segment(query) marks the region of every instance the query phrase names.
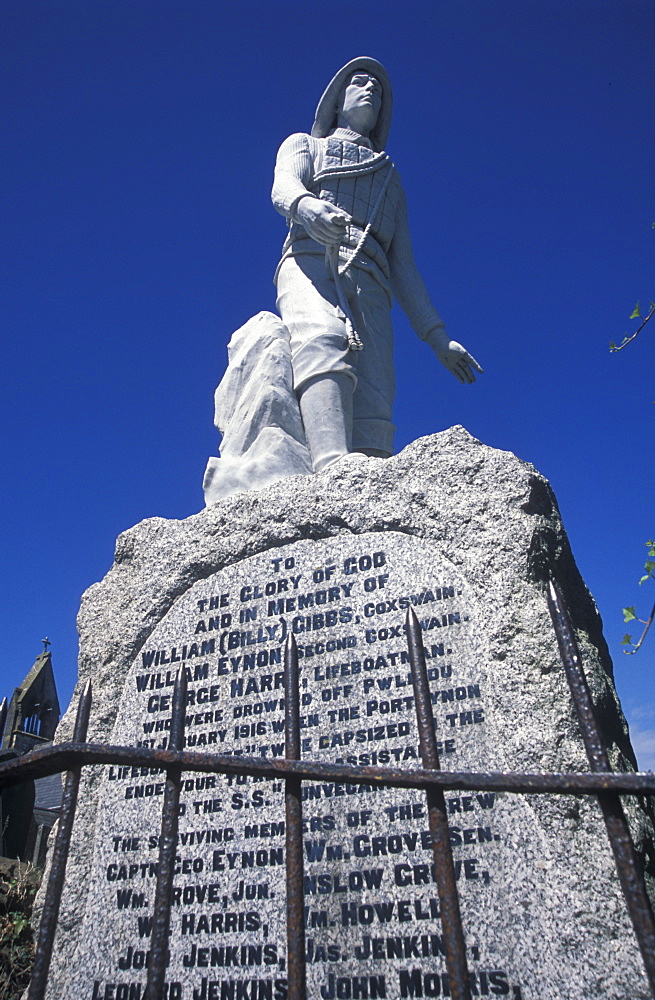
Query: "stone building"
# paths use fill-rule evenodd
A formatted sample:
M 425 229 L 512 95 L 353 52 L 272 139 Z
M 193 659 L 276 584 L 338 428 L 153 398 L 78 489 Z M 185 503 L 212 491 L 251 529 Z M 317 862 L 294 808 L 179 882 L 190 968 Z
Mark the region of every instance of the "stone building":
M 61 776 L 57 774 L 5 789 L 0 796 L 0 856 L 30 863 L 43 868 L 48 836 L 59 814 L 62 796 Z M 47 641 L 44 650 L 37 658 L 21 685 L 15 689 L 7 710 L 0 754 L 0 762 L 20 756 L 38 747 L 51 743 L 60 717 L 60 709 L 54 677 L 51 654 L 47 649 Z

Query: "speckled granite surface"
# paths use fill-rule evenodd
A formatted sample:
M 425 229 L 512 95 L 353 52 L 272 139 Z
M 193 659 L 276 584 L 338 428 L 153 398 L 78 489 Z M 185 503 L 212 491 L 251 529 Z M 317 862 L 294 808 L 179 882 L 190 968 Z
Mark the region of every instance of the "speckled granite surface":
M 165 740 L 173 673 L 184 662 L 191 682 L 186 731 L 188 748 L 269 756 L 284 755 L 280 649 L 286 631 L 294 631 L 301 653 L 303 757 L 418 767 L 416 725 L 403 626 L 406 605 L 414 605 L 422 626 L 444 770 L 588 770 L 542 591 L 547 573 L 557 577 L 571 610 L 614 767 L 631 768 L 632 756 L 598 616 L 572 558 L 549 485 L 535 470 L 510 454 L 487 448 L 458 426 L 416 442 L 391 460 L 345 461 L 320 475 L 287 479 L 264 490 L 231 497 L 183 521 L 147 520 L 119 536 L 113 569 L 84 595 L 80 615 L 80 681 L 94 680 L 90 741 L 160 744 Z M 528 1000 L 635 1000 L 649 995 L 597 805 L 584 799 L 447 793 L 474 997 L 501 995 Z M 447 996 L 437 896 L 430 867 L 424 797 L 410 792 L 307 783 L 305 859 L 309 997 Z M 187 774 L 184 790 L 167 996 L 189 999 L 285 997 L 283 794 L 278 783 Z M 140 997 L 145 976 L 163 776 L 115 769 L 86 771 L 48 996 L 107 1000 Z M 629 812 L 638 843 L 647 846 L 646 819 L 634 804 Z M 57 740 L 71 737 L 71 712 L 61 723 Z

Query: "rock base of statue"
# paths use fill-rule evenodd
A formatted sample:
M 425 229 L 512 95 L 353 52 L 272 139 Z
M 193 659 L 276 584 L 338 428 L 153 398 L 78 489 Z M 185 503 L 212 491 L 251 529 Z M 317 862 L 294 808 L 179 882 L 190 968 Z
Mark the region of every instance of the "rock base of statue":
M 256 315 L 234 333 L 228 346 L 228 368 L 215 393 L 215 425 L 222 436 L 219 458 L 210 456 L 204 476 L 203 489 L 207 506 L 243 490 L 262 489 L 288 476 L 312 474 L 312 462 L 305 438 L 299 406 L 293 387 L 289 333 L 278 316 L 264 311 Z
M 535 469 L 455 428 L 415 442 L 391 460 L 344 461 L 319 475 L 285 479 L 270 488 L 231 497 L 181 522 L 152 518 L 120 535 L 109 575 L 85 594 L 80 613 L 80 681 L 94 680 L 90 741 L 165 747 L 175 672 L 183 666 L 189 679 L 186 748 L 271 758 L 284 756 L 282 642 L 293 631 L 300 650 L 302 758 L 363 764 L 421 766 L 404 627 L 406 607 L 414 607 L 422 627 L 442 768 L 454 771 L 587 771 L 588 767 L 545 601 L 543 581 L 553 574 L 570 608 L 613 767 L 630 770 L 634 761 L 596 608 L 575 566 L 551 489 Z M 473 995 L 529 1000 L 635 1000 L 649 996 L 636 941 L 627 915 L 599 808 L 594 798 L 451 792 L 446 795 Z M 424 794 L 320 781 L 303 784 L 308 996 L 324 998 L 449 996 Z M 284 785 L 277 781 L 184 774 L 166 998 L 285 998 Z M 146 975 L 164 778 L 160 771 L 117 766 L 85 770 L 47 996 L 94 1000 L 141 997 Z M 652 849 L 647 815 L 636 802 L 627 804 L 637 846 Z M 71 737 L 72 709 L 61 724 L 58 740 Z

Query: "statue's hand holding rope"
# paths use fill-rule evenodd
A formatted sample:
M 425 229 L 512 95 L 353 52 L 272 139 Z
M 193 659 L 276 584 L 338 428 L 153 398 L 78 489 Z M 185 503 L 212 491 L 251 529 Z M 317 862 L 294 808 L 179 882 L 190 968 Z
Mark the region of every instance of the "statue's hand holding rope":
M 352 220 L 349 214 L 327 201 L 309 195 L 301 198 L 297 203 L 294 214 L 297 220 L 305 229 L 310 236 L 322 245 L 327 247 L 339 245 L 343 237 L 346 227 Z

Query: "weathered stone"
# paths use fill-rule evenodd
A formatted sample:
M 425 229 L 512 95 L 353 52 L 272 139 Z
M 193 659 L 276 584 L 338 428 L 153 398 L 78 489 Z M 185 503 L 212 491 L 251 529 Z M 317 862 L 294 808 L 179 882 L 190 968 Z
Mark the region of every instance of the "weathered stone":
M 237 492 L 266 487 L 286 476 L 312 473 L 312 465 L 305 439 L 298 403 L 294 392 L 288 332 L 278 317 L 269 312 L 260 312 L 234 333 L 228 346 L 228 368 L 215 394 L 215 424 L 222 435 L 221 458 L 210 457 L 206 468 L 203 485 L 207 506 Z
M 286 631 L 294 630 L 301 649 L 304 758 L 417 765 L 417 736 L 403 631 L 405 605 L 414 604 L 422 624 L 444 769 L 585 772 L 588 768 L 544 598 L 543 582 L 552 573 L 569 603 L 613 767 L 628 770 L 634 763 L 596 608 L 576 569 L 549 484 L 529 465 L 475 441 L 461 426 L 415 442 L 392 460 L 344 461 L 315 476 L 284 479 L 265 491 L 230 497 L 179 523 L 153 518 L 120 535 L 111 572 L 84 595 L 80 615 L 80 682 L 92 677 L 95 692 L 89 740 L 103 742 L 163 742 L 173 670 L 183 661 L 190 673 L 187 746 L 269 756 L 283 754 L 280 645 Z M 636 1000 L 649 995 L 597 804 L 586 798 L 447 794 L 474 995 L 542 1000 Z M 417 793 L 307 783 L 305 856 L 309 996 L 446 996 L 435 885 L 430 881 L 424 797 Z M 214 996 L 285 997 L 282 791 L 273 782 L 215 780 L 188 774 L 180 828 L 178 900 L 173 912 L 168 996 L 208 1000 Z M 148 946 L 147 923 L 155 890 L 150 864 L 156 860 L 162 775 L 85 770 L 48 996 L 103 999 L 137 996 Z M 633 803 L 628 809 L 639 848 L 653 852 L 646 815 Z M 73 715 L 69 710 L 56 738 L 70 738 Z

